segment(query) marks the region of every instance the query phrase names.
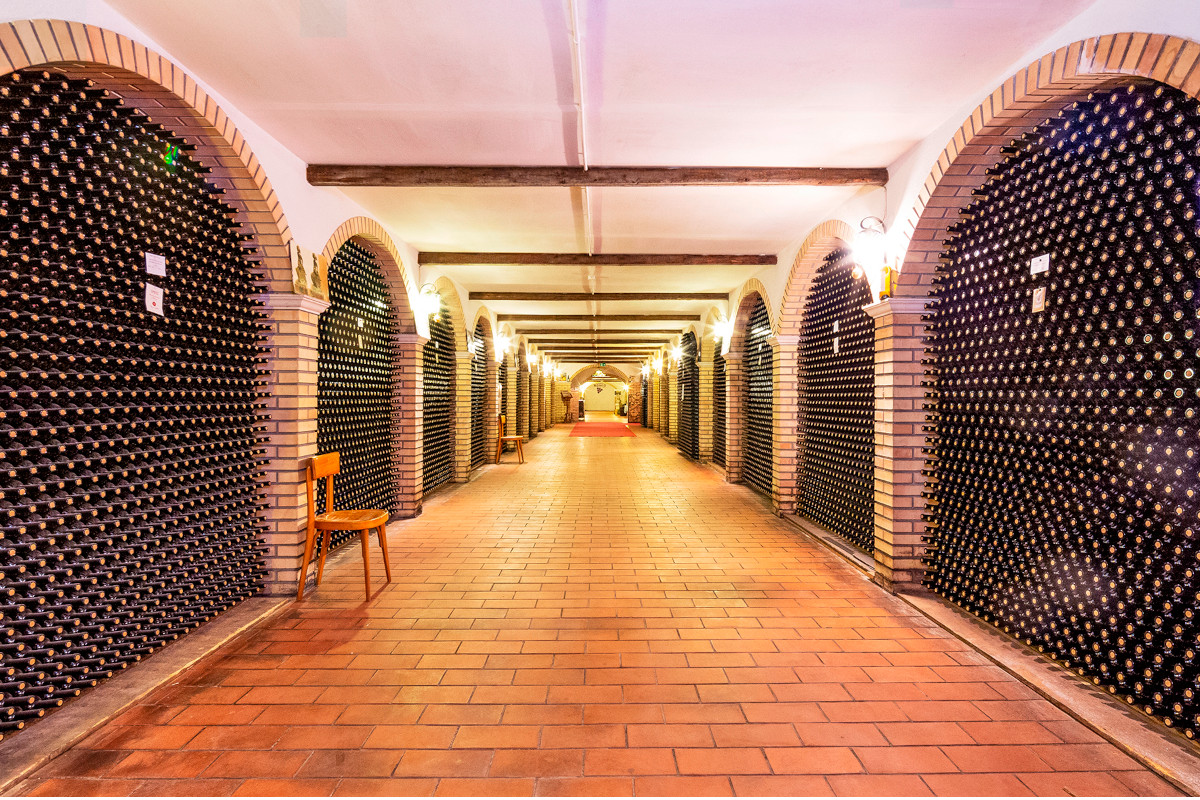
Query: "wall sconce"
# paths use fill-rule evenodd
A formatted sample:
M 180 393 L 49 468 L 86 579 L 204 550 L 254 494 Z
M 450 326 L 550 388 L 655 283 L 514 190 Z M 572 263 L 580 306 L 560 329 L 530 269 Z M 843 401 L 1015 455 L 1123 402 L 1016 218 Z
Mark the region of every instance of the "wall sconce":
M 681 362 L 682 356 L 682 350 L 680 346 L 676 346 L 672 348 L 671 355 L 672 360 L 677 363 Z
M 538 358 L 536 354 L 529 352 L 527 355 L 527 365 L 531 368 L 537 364 Z
M 422 316 L 425 316 L 432 320 L 436 319 L 440 313 L 442 302 L 441 296 L 433 284 L 427 283 L 421 287 L 417 300 L 417 313 Z
M 641 371 L 641 375 L 645 378 L 649 377 L 651 366 L 647 363 L 642 365 Z
M 513 343 L 511 338 L 502 334 L 498 334 L 494 339 L 494 344 L 495 350 L 494 357 L 497 362 L 503 362 L 506 353 L 511 349 Z
M 855 235 L 852 248 L 852 256 L 856 265 L 853 275 L 857 278 L 866 277 L 869 284 L 873 302 L 891 297 L 896 273 L 896 269 L 889 263 L 887 234 L 884 222 L 877 217 L 870 216 L 863 219 L 860 224 L 860 231 Z
M 713 324 L 713 338 L 718 341 L 727 342 L 731 339 L 734 323 L 732 319 L 726 319 L 722 318 Z

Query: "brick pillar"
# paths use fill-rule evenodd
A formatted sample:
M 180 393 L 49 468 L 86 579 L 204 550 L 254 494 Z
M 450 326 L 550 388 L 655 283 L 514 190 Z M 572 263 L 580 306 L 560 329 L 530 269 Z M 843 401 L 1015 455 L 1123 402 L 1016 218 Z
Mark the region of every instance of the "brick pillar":
M 545 431 L 547 426 L 546 388 L 547 378 L 543 371 L 543 368 L 539 366 L 537 374 L 536 389 L 537 429 L 540 432 Z
M 422 480 L 423 472 L 423 347 L 429 338 L 414 334 L 398 334 L 393 341 L 399 368 L 393 371 L 392 412 L 394 459 L 394 486 L 396 501 L 395 517 L 406 518 L 417 516 L 421 512 L 423 492 Z
M 540 366 L 530 366 L 527 375 L 527 441 L 536 438 L 539 428 L 537 423 L 538 409 L 538 395 L 537 386 L 540 373 Z
M 678 362 L 672 362 L 667 371 L 667 401 L 668 417 L 666 433 L 668 442 L 675 445 L 678 440 L 679 407 L 678 390 Z
M 656 414 L 656 428 L 662 437 L 666 438 L 668 434 L 668 416 L 669 412 L 668 397 L 668 388 L 669 378 L 665 371 L 658 375 L 656 400 L 657 409 Z
M 631 424 L 642 422 L 642 401 L 641 390 L 643 378 L 641 373 L 637 372 L 631 380 L 628 400 L 627 417 L 627 422 Z
M 778 514 L 795 514 L 798 501 L 799 469 L 799 455 L 802 449 L 800 437 L 799 358 L 799 335 L 787 335 L 778 337 L 773 349 L 773 456 L 775 481 L 774 506 Z
M 553 424 L 568 421 L 568 403 L 562 399 L 562 393 L 570 390 L 570 382 L 566 380 L 555 380 L 551 392 L 551 397 L 552 419 Z
M 744 423 L 742 354 L 731 351 L 725 355 L 726 370 L 726 480 L 730 483 L 741 483 L 743 453 Z
M 696 366 L 698 371 L 698 426 L 699 461 L 704 464 L 712 460 L 713 441 L 713 361 L 698 361 Z
M 471 353 L 464 348 L 455 352 L 454 423 L 454 482 L 466 482 L 470 477 L 471 445 Z
M 266 525 L 265 594 L 280 595 L 295 594 L 307 525 L 305 472 L 309 459 L 317 453 L 317 402 L 318 318 L 330 303 L 315 298 L 287 293 L 270 293 L 263 296 L 267 318 L 271 326 L 267 367 L 267 465 L 265 490 L 268 506 L 265 516 Z
M 526 432 L 519 429 L 518 406 L 519 372 L 522 367 L 513 365 L 514 360 L 506 353 L 505 357 L 509 362 L 507 384 L 506 388 L 507 398 L 508 417 L 506 421 L 506 435 L 520 435 L 524 438 L 528 438 Z M 506 449 L 515 449 L 515 444 L 511 443 L 506 445 Z
M 658 411 L 659 407 L 657 391 L 658 391 L 658 374 L 652 369 L 650 374 L 647 378 L 649 383 L 648 392 L 650 406 L 650 410 L 646 417 L 646 427 L 652 430 L 656 430 L 659 428 L 658 421 Z
M 891 591 L 919 589 L 923 576 L 924 534 L 922 493 L 924 460 L 923 447 L 927 425 L 922 384 L 926 326 L 922 318 L 928 301 L 923 298 L 895 298 L 870 305 L 864 309 L 875 321 L 875 581 Z

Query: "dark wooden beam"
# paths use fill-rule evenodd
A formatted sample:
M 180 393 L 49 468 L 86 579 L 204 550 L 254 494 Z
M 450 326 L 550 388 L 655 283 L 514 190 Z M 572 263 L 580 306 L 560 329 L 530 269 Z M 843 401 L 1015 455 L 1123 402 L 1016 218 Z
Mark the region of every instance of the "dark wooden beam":
M 649 357 L 650 353 L 618 353 L 614 354 L 580 353 L 544 353 L 554 360 L 561 361 L 594 361 L 598 362 L 625 361 L 641 361 Z
M 609 329 L 573 328 L 520 328 L 516 330 L 516 335 L 545 334 L 618 334 L 622 335 L 629 334 L 645 334 L 678 335 L 679 331 L 669 328 L 665 329 L 661 328 L 652 329 L 646 328 L 633 328 L 627 329 L 615 328 Z
M 471 291 L 468 299 L 486 301 L 536 301 L 541 302 L 574 301 L 594 302 L 607 301 L 655 301 L 692 300 L 701 301 L 708 300 L 719 301 L 728 299 L 729 294 L 725 292 L 695 293 L 647 292 L 608 292 L 586 293 L 556 292 L 513 292 Z
M 499 314 L 496 319 L 500 322 L 531 321 L 535 322 L 562 321 L 591 321 L 595 322 L 612 321 L 701 321 L 701 315 L 681 314 L 615 314 L 575 315 Z
M 579 344 L 613 347 L 650 345 L 660 346 L 670 341 L 669 337 L 658 339 L 640 337 L 629 339 L 616 339 L 604 338 L 588 339 L 573 337 L 564 339 L 542 338 L 527 338 L 527 342 L 533 344 L 556 344 L 560 345 Z
M 543 253 L 422 252 L 418 256 L 418 264 L 443 266 L 466 265 L 510 266 L 532 265 L 549 266 L 703 266 L 714 265 L 737 266 L 773 266 L 777 264 L 777 255 L 710 255 L 688 254 L 624 254 Z
M 886 168 L 794 167 L 623 167 L 509 166 L 465 166 L 350 164 L 308 164 L 307 181 L 314 186 L 396 187 L 512 187 L 653 186 L 772 185 L 843 186 L 885 185 L 889 176 Z

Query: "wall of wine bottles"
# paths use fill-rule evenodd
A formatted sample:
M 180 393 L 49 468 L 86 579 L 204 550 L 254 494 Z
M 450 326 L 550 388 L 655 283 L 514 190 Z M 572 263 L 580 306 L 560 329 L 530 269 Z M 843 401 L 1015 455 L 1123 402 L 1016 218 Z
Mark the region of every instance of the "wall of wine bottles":
M 486 462 L 488 453 L 487 430 L 487 422 L 485 413 L 488 387 L 488 362 L 491 356 L 484 323 L 480 319 L 473 333 L 473 345 L 471 361 L 471 468 L 476 469 Z
M 678 428 L 677 447 L 683 455 L 694 460 L 699 460 L 699 372 L 697 366 L 698 348 L 696 338 L 692 332 L 687 332 L 681 339 L 681 358 L 677 373 L 678 409 Z
M 931 432 L 927 449 L 928 584 L 938 592 L 1193 737 L 1200 727 L 1197 606 L 1200 461 L 1200 381 L 1197 377 L 1200 271 L 1196 184 L 1200 160 L 1200 109 L 1195 101 L 1165 86 L 1140 83 L 1097 94 L 1068 108 L 1010 146 L 951 233 L 936 280 L 929 332 Z
M 642 426 L 649 427 L 649 385 L 650 381 L 648 375 L 643 375 L 641 382 L 641 410 L 640 408 Z
M 394 348 L 396 322 L 393 308 L 380 267 L 369 251 L 351 241 L 342 246 L 331 261 L 328 278 L 331 306 L 320 315 L 318 331 L 317 400 L 318 453 L 339 452 L 341 471 L 335 480 L 335 504 L 341 508 L 351 508 L 396 510 L 392 406 L 393 372 L 397 360 Z M 355 535 L 349 531 L 336 531 L 330 540 L 333 548 Z M 318 490 L 316 494 L 318 513 L 325 512 L 325 494 Z
M 184 142 L 99 87 L 54 73 L 29 71 L 0 77 L 0 362 L 0 733 L 16 730 L 260 590 L 263 577 L 264 379 L 264 318 L 255 295 L 255 263 L 233 215 Z
M 773 350 L 768 341 L 771 333 L 769 314 L 766 304 L 761 296 L 756 299 L 749 316 L 743 344 L 743 373 L 745 377 L 743 388 L 744 429 L 743 438 L 743 481 L 758 491 L 770 495 L 773 489 Z
M 509 385 L 509 376 L 508 357 L 506 356 L 497 364 L 497 374 L 499 397 L 499 409 L 498 413 L 504 415 L 507 419 L 510 425 L 512 421 L 509 405 L 508 391 Z M 509 433 L 507 431 L 501 431 L 501 435 Z
M 846 251 L 838 250 L 828 255 L 818 269 L 803 310 L 800 356 L 799 402 L 804 446 L 800 454 L 798 513 L 868 552 L 874 552 L 874 378 L 875 323 L 862 309 L 873 301 L 867 279 L 853 276 L 854 267 Z
M 453 478 L 453 462 L 455 442 L 454 413 L 456 365 L 455 330 L 444 302 L 439 312 L 430 322 L 430 338 L 423 348 L 423 490 L 428 492 Z
M 726 466 L 726 451 L 727 401 L 726 392 L 727 382 L 724 356 L 721 352 L 721 344 L 717 343 L 714 348 L 713 373 L 713 462 L 723 468 Z
M 528 401 L 529 391 L 528 387 L 529 379 L 526 351 L 522 346 L 516 355 L 515 366 L 517 385 L 516 399 L 517 405 L 517 419 L 516 434 L 524 436 L 528 441 L 529 437 L 529 408 Z

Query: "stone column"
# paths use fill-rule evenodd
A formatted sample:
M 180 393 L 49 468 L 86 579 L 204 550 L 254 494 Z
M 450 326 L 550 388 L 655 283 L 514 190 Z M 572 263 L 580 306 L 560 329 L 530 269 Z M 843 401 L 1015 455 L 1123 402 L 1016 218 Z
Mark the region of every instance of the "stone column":
M 776 492 L 774 499 L 775 509 L 778 514 L 795 514 L 798 501 L 799 471 L 799 459 L 802 447 L 800 419 L 799 372 L 800 365 L 799 348 L 799 335 L 778 336 L 773 348 L 773 457 Z
M 528 438 L 526 432 L 519 429 L 518 408 L 519 403 L 518 398 L 520 366 L 515 367 L 510 362 L 508 370 L 507 384 L 506 388 L 508 413 L 506 423 L 506 435 L 520 435 L 524 438 Z M 506 449 L 515 449 L 515 444 L 507 444 Z M 505 358 L 515 362 L 506 354 Z
M 875 321 L 875 581 L 891 591 L 920 589 L 923 576 L 924 526 L 922 519 L 924 478 L 924 442 L 928 421 L 924 410 L 923 369 L 922 361 L 925 351 L 926 324 L 923 319 L 928 300 L 921 298 L 894 298 L 869 305 L 864 309 Z
M 744 427 L 742 353 L 732 351 L 725 355 L 726 369 L 726 479 L 728 483 L 741 483 L 742 474 Z
M 544 373 L 543 369 L 540 365 L 538 371 L 536 406 L 537 408 L 537 428 L 539 432 L 545 431 L 547 427 L 547 408 L 546 401 L 547 397 L 546 386 L 549 377 Z
M 679 406 L 678 379 L 678 362 L 672 362 L 667 371 L 667 399 L 668 419 L 666 432 L 668 442 L 675 445 L 678 440 Z
M 295 594 L 307 526 L 307 506 L 305 474 L 309 459 L 317 454 L 317 398 L 318 316 L 331 305 L 326 301 L 290 293 L 270 293 L 263 295 L 266 314 L 270 325 L 266 389 L 269 394 L 267 401 L 267 462 L 265 491 L 268 507 L 264 517 L 266 523 L 265 592 L 274 595 Z
M 699 461 L 703 463 L 711 462 L 713 449 L 713 409 L 714 405 L 713 390 L 713 361 L 698 361 L 696 366 L 698 371 L 698 429 Z
M 471 376 L 472 354 L 464 348 L 455 352 L 454 424 L 454 467 L 453 480 L 460 483 L 468 481 L 471 470 Z
M 652 369 L 650 375 L 646 378 L 649 384 L 648 391 L 650 410 L 646 417 L 646 427 L 652 430 L 658 430 L 658 421 L 657 417 L 659 405 L 657 393 L 658 389 L 658 375 Z

